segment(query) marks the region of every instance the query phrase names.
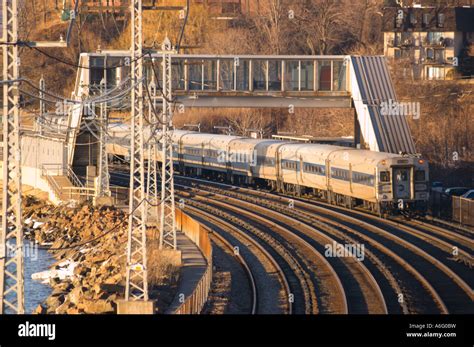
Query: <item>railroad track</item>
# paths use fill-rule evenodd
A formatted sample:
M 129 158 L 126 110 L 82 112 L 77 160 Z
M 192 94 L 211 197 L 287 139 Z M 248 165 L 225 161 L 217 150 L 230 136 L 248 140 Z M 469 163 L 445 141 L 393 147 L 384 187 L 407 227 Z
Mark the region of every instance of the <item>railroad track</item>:
M 262 227 L 249 222 L 248 219 L 240 218 L 218 208 L 212 206 L 207 202 L 202 202 L 191 200 L 187 200 L 185 211 L 189 208 L 193 208 L 198 209 L 207 213 L 208 219 L 217 216 L 221 219 L 226 220 L 228 224 L 234 226 L 234 231 L 244 232 L 256 242 L 258 242 L 276 261 L 284 273 L 290 288 L 290 292 L 287 298 L 288 302 L 292 304 L 292 310 L 296 313 L 315 313 L 317 308 L 316 303 L 315 292 L 313 288 L 311 279 L 303 264 L 293 251 L 273 237 Z
M 346 211 L 342 214 L 337 206 L 320 206 L 312 202 L 310 203 L 294 198 L 295 208 L 290 210 L 287 205 L 288 199 L 284 197 L 243 188 L 224 185 L 226 188 L 220 191 L 213 191 L 217 186 L 224 187 L 221 184 L 192 180 L 204 189 L 215 194 L 230 196 L 258 205 L 265 205 L 269 208 L 285 214 L 299 214 L 299 218 L 305 219 L 309 223 L 326 223 L 326 231 L 328 224 L 338 229 L 346 235 L 345 240 L 358 240 L 371 246 L 371 251 L 378 254 L 367 254 L 373 263 L 378 263 L 378 267 L 394 290 L 398 291 L 398 295 L 403 294 L 410 307 L 409 312 L 434 313 L 439 312 L 443 313 L 454 312 L 458 313 L 469 312 L 472 305 L 472 288 L 456 273 L 460 268 L 454 269 L 452 265 L 457 263 L 451 261 L 450 266 L 445 265 L 450 262 L 444 258 L 440 261 L 420 247 L 421 239 L 424 243 L 423 248 L 431 247 L 430 252 L 436 251 L 443 252 L 442 247 L 451 249 L 450 245 L 439 239 L 434 243 L 434 235 L 429 235 L 422 240 L 420 233 L 412 232 L 408 233 L 405 226 L 398 225 L 398 234 L 393 229 L 390 233 L 377 225 L 364 220 L 368 216 L 359 216 L 357 211 Z M 397 279 L 403 288 L 398 288 L 388 274 L 391 272 L 397 274 Z M 405 239 L 418 237 L 418 246 Z M 392 229 L 397 226 L 394 221 L 387 221 Z M 469 254 L 462 249 L 461 255 L 469 259 Z M 463 265 L 466 274 L 470 274 L 470 268 Z M 422 274 L 430 274 L 429 282 Z M 359 220 L 355 217 L 350 213 L 356 213 Z M 381 223 L 386 220 L 382 219 L 376 223 Z M 407 309 L 402 307 L 406 314 Z
M 210 227 L 213 231 L 211 237 L 216 237 L 233 254 L 245 269 L 251 290 L 251 294 L 252 302 L 250 312 L 255 313 L 271 314 L 284 313 L 290 314 L 293 313 L 293 304 L 288 299 L 291 293 L 289 282 L 284 272 L 272 255 L 255 240 L 244 232 L 221 217 L 213 215 L 198 207 L 194 206 L 187 206 L 187 211 L 193 218 Z M 258 293 L 265 293 L 265 295 L 258 295 Z
M 271 210 L 242 201 L 226 198 L 225 202 L 221 200 L 217 201 L 214 195 L 212 201 L 206 201 L 222 210 L 232 210 L 238 215 L 244 215 L 250 219 L 257 219 L 269 229 L 274 228 L 280 229 L 282 238 L 290 237 L 290 241 L 295 244 L 299 243 L 306 248 L 317 252 L 319 258 L 316 267 L 320 272 L 315 273 L 318 284 L 317 291 L 320 298 L 319 302 L 319 313 L 388 313 L 384 297 L 380 288 L 370 272 L 363 263 L 353 258 L 327 258 L 323 257 L 325 245 L 331 244 L 336 241 L 308 225 L 304 225 L 296 219 L 278 214 Z M 343 308 L 336 305 L 338 297 L 334 297 L 334 288 L 339 289 L 343 302 Z M 346 300 L 344 293 L 350 293 Z M 333 278 L 335 282 L 329 283 Z M 320 270 L 325 268 L 325 272 Z M 200 196 L 195 198 L 204 198 Z
M 470 237 L 474 236 L 474 227 L 470 227 L 464 226 L 454 222 L 450 222 L 445 220 L 430 216 L 426 216 L 425 218 L 420 220 L 415 220 L 422 224 L 426 224 L 447 230 L 450 230 L 454 232 L 465 236 Z
M 213 264 L 217 264 L 214 273 L 213 283 L 208 300 L 203 312 L 213 314 L 251 314 L 253 315 L 258 313 L 258 293 L 254 275 L 251 268 L 240 252 L 236 252 L 236 248 L 226 239 L 216 231 L 216 225 L 210 234 L 210 238 L 213 245 Z
M 409 227 L 411 231 L 418 230 L 428 234 L 428 236 L 435 236 L 430 239 L 437 238 L 445 241 L 453 247 L 457 247 L 466 251 L 470 255 L 472 264 L 472 258 L 474 251 L 474 235 L 465 235 L 452 230 L 445 229 L 430 223 L 427 223 L 416 219 L 410 220 L 406 220 L 398 218 L 393 220 L 395 222 L 399 225 L 403 225 Z
M 185 180 L 183 184 L 208 193 L 208 205 L 214 204 L 215 210 L 229 208 L 215 203 L 217 196 L 226 197 L 227 206 L 232 198 L 239 201 L 238 206 L 234 202 L 233 213 L 238 215 L 241 211 L 236 213 L 235 207 L 243 208 L 242 200 L 252 205 L 252 213 L 258 212 L 256 206 L 260 207 L 260 217 L 272 223 L 281 223 L 289 231 L 295 232 L 300 229 L 298 235 L 315 247 L 317 243 L 307 238 L 310 231 L 314 235 L 322 233 L 340 243 L 363 244 L 367 245 L 365 252 L 367 258 L 366 269 L 371 273 L 383 295 L 388 313 L 463 313 L 472 312 L 473 293 L 472 288 L 472 244 L 470 238 L 459 233 L 437 227 L 427 231 L 399 220 L 387 220 L 356 210 L 351 210 L 314 200 L 273 194 L 266 192 L 196 179 L 178 177 L 176 181 Z M 334 266 L 338 271 L 345 287 L 348 288 L 348 273 L 341 272 L 341 268 Z M 270 211 L 294 218 L 285 222 Z M 354 311 L 353 297 L 348 297 L 349 313 Z M 289 200 L 294 204 L 294 208 L 288 208 Z M 268 209 L 262 212 L 261 207 Z

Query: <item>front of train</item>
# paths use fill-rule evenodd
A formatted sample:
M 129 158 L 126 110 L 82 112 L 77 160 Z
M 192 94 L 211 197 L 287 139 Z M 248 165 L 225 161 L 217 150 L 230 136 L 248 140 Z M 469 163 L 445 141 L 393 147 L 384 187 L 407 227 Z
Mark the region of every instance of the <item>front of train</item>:
M 416 157 L 410 157 L 400 157 L 388 158 L 380 161 L 377 166 L 377 176 L 378 180 L 377 193 L 381 209 L 384 212 L 403 214 L 424 214 L 427 209 L 429 197 L 429 168 L 426 160 Z

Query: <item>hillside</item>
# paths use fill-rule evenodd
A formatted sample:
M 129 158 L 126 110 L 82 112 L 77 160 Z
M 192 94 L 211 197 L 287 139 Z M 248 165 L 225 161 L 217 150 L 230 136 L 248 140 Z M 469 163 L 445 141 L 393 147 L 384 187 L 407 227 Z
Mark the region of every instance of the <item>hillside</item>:
M 264 1 L 259 16 L 243 16 L 240 20 L 230 23 L 210 19 L 206 7 L 192 4 L 182 45 L 196 47 L 185 49 L 187 53 L 233 54 L 383 54 L 383 36 L 381 30 L 381 17 L 377 15 L 386 1 L 372 0 L 353 2 L 345 0 L 338 2 L 323 0 L 305 1 L 282 1 Z M 401 75 L 399 66 L 393 65 L 392 70 L 399 98 L 409 102 L 420 102 L 421 118 L 409 120 L 418 151 L 439 167 L 440 176 L 448 172 L 460 172 L 460 176 L 450 175 L 461 183 L 474 185 L 469 169 L 474 161 L 473 127 L 474 121 L 473 84 L 465 81 L 417 82 Z M 43 49 L 47 53 L 72 64 L 64 64 L 28 48 L 21 49 L 21 74 L 36 83 L 43 74 L 48 90 L 64 96 L 70 95 L 75 81 L 77 60 L 80 52 L 90 52 L 99 48 L 128 49 L 130 44 L 128 15 L 115 15 L 108 13 L 92 14 L 80 13 L 73 30 L 69 49 Z M 284 110 L 250 110 L 190 110 L 175 116 L 175 125 L 180 126 L 186 123 L 202 123 L 202 130 L 212 131 L 214 126 L 231 124 L 236 131 L 242 133 L 245 128 L 264 128 L 267 135 L 279 131 L 318 136 L 347 136 L 353 134 L 353 110 L 307 110 L 301 109 L 290 115 Z M 21 14 L 22 37 L 31 40 L 56 40 L 66 32 L 67 23 L 61 21 L 61 3 L 56 10 L 57 0 L 32 0 L 23 2 Z M 165 36 L 169 36 L 173 43 L 177 43 L 183 20 L 178 11 L 148 12 L 144 16 L 145 47 L 157 48 Z M 184 5 L 185 1 L 159 1 L 164 4 Z M 39 107 L 34 102 L 29 105 L 30 110 Z M 287 15 L 291 9 L 293 16 Z

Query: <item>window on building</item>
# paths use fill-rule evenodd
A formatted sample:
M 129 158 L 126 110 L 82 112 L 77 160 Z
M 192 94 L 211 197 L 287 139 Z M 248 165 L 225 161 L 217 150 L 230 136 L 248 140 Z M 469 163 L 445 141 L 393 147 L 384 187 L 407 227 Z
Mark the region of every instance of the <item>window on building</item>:
M 398 10 L 396 15 L 395 18 L 395 27 L 397 28 L 401 28 L 403 24 L 404 16 L 404 14 L 402 10 Z
M 443 13 L 439 13 L 437 16 L 437 21 L 438 27 L 442 28 L 443 26 L 444 28 L 445 19 L 445 15 Z
M 411 32 L 405 32 L 401 33 L 401 43 L 404 45 L 411 45 L 413 42 L 413 37 Z
M 423 15 L 423 25 L 424 27 L 428 27 L 430 23 L 431 19 L 431 15 L 427 13 L 426 13 L 424 14 Z
M 444 39 L 443 38 L 443 33 L 441 32 L 428 32 L 427 37 L 428 44 L 433 45 L 438 45 L 442 43 Z
M 409 59 L 411 56 L 411 50 L 409 49 L 402 49 L 401 52 L 401 58 L 405 59 Z
M 394 36 L 394 46 L 398 46 L 401 45 L 402 41 L 402 33 L 400 32 L 396 32 Z
M 438 49 L 434 51 L 434 60 L 439 63 L 444 63 L 445 59 L 445 50 L 441 49 Z
M 444 79 L 445 77 L 445 72 L 444 68 L 440 67 L 433 67 L 429 66 L 431 67 L 427 67 L 427 76 L 429 80 L 437 80 Z
M 414 12 L 413 12 L 411 13 L 410 14 L 410 22 L 411 26 L 415 26 L 417 24 L 417 20 L 416 16 Z
M 428 48 L 427 50 L 426 48 L 426 56 L 427 60 L 433 60 L 434 58 L 434 50 L 432 48 Z

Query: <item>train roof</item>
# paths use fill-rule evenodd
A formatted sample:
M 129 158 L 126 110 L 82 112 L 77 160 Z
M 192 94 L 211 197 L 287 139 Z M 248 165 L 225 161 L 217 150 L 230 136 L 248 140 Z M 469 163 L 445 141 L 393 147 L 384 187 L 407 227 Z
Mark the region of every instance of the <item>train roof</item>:
M 176 139 L 185 136 L 191 136 L 196 139 L 205 142 L 217 142 L 228 143 L 232 141 L 240 142 L 257 145 L 262 144 L 282 144 L 281 148 L 283 152 L 292 151 L 298 151 L 299 154 L 310 156 L 330 156 L 333 158 L 341 158 L 349 154 L 351 160 L 366 161 L 379 161 L 384 159 L 399 158 L 403 155 L 397 154 L 371 151 L 369 150 L 323 144 L 289 142 L 272 139 L 256 139 L 238 136 L 232 136 L 220 134 L 202 133 L 193 131 L 181 130 L 173 130 L 172 137 Z M 113 138 L 123 138 L 128 135 L 131 127 L 127 124 L 116 123 L 108 127 L 113 133 Z
M 359 158 L 362 160 L 369 158 L 373 160 L 380 160 L 400 157 L 401 155 L 391 153 L 379 152 L 372 151 L 364 149 L 348 148 L 350 147 L 328 145 L 316 144 L 300 144 L 298 147 L 298 152 L 302 154 L 306 154 L 310 155 L 313 154 L 330 155 L 334 157 L 345 156 L 347 152 L 351 158 L 355 159 Z M 292 144 L 290 145 L 286 145 L 284 146 L 296 146 Z

